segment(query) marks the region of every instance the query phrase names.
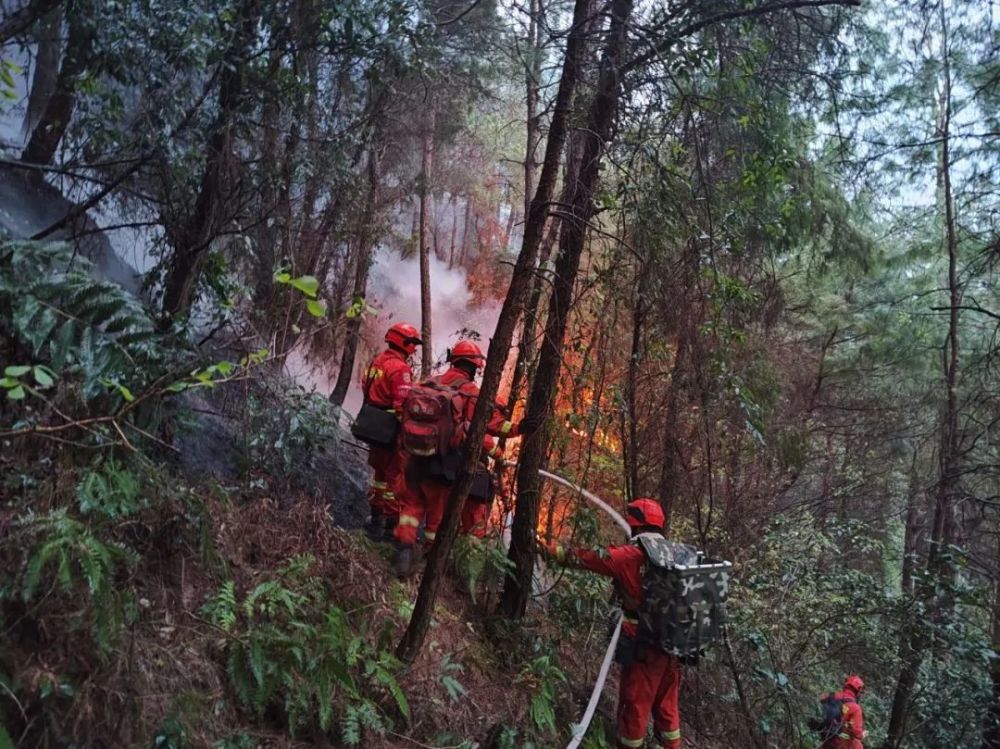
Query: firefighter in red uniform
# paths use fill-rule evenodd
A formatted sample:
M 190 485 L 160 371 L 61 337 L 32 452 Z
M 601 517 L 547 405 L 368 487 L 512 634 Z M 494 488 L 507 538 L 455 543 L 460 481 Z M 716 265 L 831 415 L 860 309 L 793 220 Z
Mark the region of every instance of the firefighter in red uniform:
M 477 498 L 470 494 L 463 508 L 459 533 L 481 538 L 486 537 L 489 514 L 493 496 L 502 496 L 503 490 L 499 467 L 502 460 L 502 450 L 497 440 L 489 435 L 485 438 L 481 459 L 484 469 L 489 470 L 489 461 L 493 459 L 496 469 L 491 472 L 491 496 L 486 498 Z M 498 408 L 504 409 L 498 401 Z
M 844 681 L 843 690 L 835 694 L 834 698 L 842 703 L 841 708 L 842 717 L 839 726 L 838 732 L 823 744 L 823 749 L 863 749 L 862 740 L 866 737 L 867 733 L 864 728 L 863 712 L 859 701 L 865 689 L 864 681 L 856 674 L 852 674 Z
M 394 533 L 398 546 L 393 565 L 399 577 L 407 577 L 414 572 L 416 542 L 421 521 L 425 522 L 424 537 L 428 544 L 433 543 L 444 512 L 452 482 L 438 470 L 441 461 L 436 458 L 427 459 L 411 456 L 404 471 L 404 486 L 399 517 Z M 453 410 L 457 422 L 456 427 L 458 435 L 462 435 L 472 418 L 480 388 L 474 381 L 477 370 L 484 364 L 485 358 L 478 345 L 471 341 L 464 340 L 457 343 L 448 353 L 449 370 L 429 380 L 454 390 L 456 394 Z M 487 426 L 487 433 L 496 436 L 515 436 L 518 431 L 502 412 L 495 409 Z
M 393 325 L 385 334 L 387 349 L 374 358 L 364 374 L 362 388 L 366 403 L 398 415 L 412 383 L 412 370 L 408 360 L 421 342 L 420 333 L 414 326 L 401 322 Z M 367 461 L 374 471 L 368 494 L 371 517 L 365 529 L 370 536 L 378 541 L 396 523 L 399 513 L 399 502 L 397 494 L 405 465 L 405 456 L 396 447 L 371 444 Z
M 638 609 L 642 600 L 642 579 L 647 556 L 639 545 L 632 544 L 612 546 L 602 551 L 577 549 L 565 550 L 556 543 L 541 546 L 547 554 L 558 561 L 592 571 L 612 578 L 623 601 L 624 620 L 617 655 L 622 668 L 617 719 L 618 747 L 632 748 L 644 746 L 649 719 L 652 714 L 658 747 L 665 749 L 681 749 L 679 699 L 681 668 L 677 657 L 664 652 L 657 647 L 638 642 Z M 664 515 L 660 504 L 652 498 L 639 498 L 629 504 L 627 519 L 634 537 L 642 533 L 663 533 Z

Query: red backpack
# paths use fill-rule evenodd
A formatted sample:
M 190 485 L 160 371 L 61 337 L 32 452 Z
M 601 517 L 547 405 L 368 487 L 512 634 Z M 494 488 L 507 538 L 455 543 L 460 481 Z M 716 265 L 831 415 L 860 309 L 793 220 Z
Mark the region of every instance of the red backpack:
M 458 406 L 454 402 L 458 395 L 458 391 L 435 380 L 427 380 L 411 387 L 403 406 L 400 427 L 401 442 L 405 451 L 412 455 L 424 457 L 435 456 L 444 456 L 452 452 L 457 443 L 458 431 L 456 421 Z

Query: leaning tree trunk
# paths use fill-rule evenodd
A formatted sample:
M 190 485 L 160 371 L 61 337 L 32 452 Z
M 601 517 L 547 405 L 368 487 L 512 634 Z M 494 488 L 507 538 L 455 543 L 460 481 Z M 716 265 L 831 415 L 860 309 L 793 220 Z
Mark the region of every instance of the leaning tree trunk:
M 53 90 L 32 130 L 27 144 L 21 155 L 21 160 L 28 163 L 48 165 L 52 163 L 59 145 L 68 129 L 76 103 L 76 85 L 87 69 L 93 50 L 95 31 L 92 20 L 79 6 L 69 6 L 67 14 L 68 37 L 65 51 Z
M 536 257 L 554 192 L 558 168 L 567 133 L 567 119 L 579 75 L 589 0 L 576 0 L 543 161 L 536 192 L 527 216 L 521 250 L 515 263 L 511 280 L 489 348 L 480 394 L 462 453 L 460 469 L 455 483 L 449 495 L 446 511 L 427 565 L 410 622 L 397 649 L 397 656 L 408 663 L 415 658 L 425 638 L 438 591 L 458 529 L 461 512 L 469 492 L 507 357 L 518 319 L 523 309 Z
M 527 404 L 526 415 L 530 418 L 545 418 L 549 416 L 562 358 L 563 339 L 589 223 L 595 212 L 593 199 L 599 176 L 599 166 L 604 145 L 609 139 L 621 88 L 619 73 L 627 42 L 627 27 L 634 0 L 613 0 L 610 9 L 611 21 L 601 62 L 596 91 L 582 136 L 583 142 L 577 179 L 573 183 L 568 217 L 563 219 L 560 234 L 560 254 L 557 262 L 544 339 Z M 517 476 L 517 504 L 512 525 L 509 555 L 514 568 L 513 574 L 507 577 L 500 603 L 500 611 L 507 617 L 519 617 L 524 614 L 530 594 L 535 554 L 535 537 L 539 516 L 540 480 L 538 470 L 544 466 L 549 443 L 549 424 L 523 439 Z
M 19 9 L 6 16 L 0 25 L 0 44 L 4 44 L 14 37 L 25 32 L 38 20 L 62 4 L 62 0 L 33 0 Z
M 900 646 L 901 669 L 894 694 L 886 740 L 882 749 L 900 749 L 907 734 L 907 720 L 921 665 L 933 634 L 927 629 L 950 614 L 952 596 L 947 593 L 954 581 L 955 568 L 948 549 L 956 541 L 955 508 L 960 498 L 961 462 L 958 391 L 959 377 L 961 289 L 958 276 L 958 241 L 951 180 L 950 128 L 952 112 L 952 88 L 949 37 L 946 12 L 943 3 L 938 7 L 942 45 L 942 88 L 938 131 L 939 147 L 939 173 L 945 223 L 945 242 L 948 260 L 949 322 L 943 356 L 945 396 L 942 411 L 940 432 L 939 477 L 935 493 L 934 513 L 928 549 L 927 580 L 918 585 L 919 594 L 923 599 L 929 621 L 913 621 L 910 631 L 903 635 Z
M 58 81 L 62 48 L 62 14 L 57 10 L 52 10 L 38 20 L 34 35 L 37 45 L 35 62 L 22 130 L 23 134 L 27 136 L 31 134 L 42 117 Z
M 433 362 L 432 337 L 432 315 L 430 273 L 430 240 L 429 235 L 431 187 L 433 168 L 433 143 L 436 120 L 435 108 L 432 103 L 428 116 L 428 121 L 423 135 L 419 195 L 419 257 L 421 304 L 421 376 L 426 377 L 430 375 Z
M 205 147 L 205 164 L 194 209 L 189 220 L 173 233 L 172 240 L 174 252 L 165 278 L 162 308 L 167 318 L 173 318 L 187 314 L 193 301 L 195 287 L 206 257 L 223 221 L 227 172 L 231 163 L 234 132 L 234 120 L 245 86 L 245 67 L 250 46 L 253 41 L 258 0 L 244 0 L 233 38 L 226 53 L 220 80 L 218 113 L 213 124 L 212 133 Z
M 374 225 L 379 201 L 380 185 L 379 165 L 380 155 L 378 139 L 375 138 L 369 152 L 368 161 L 368 175 L 369 183 L 366 202 L 359 225 L 355 276 L 352 298 L 356 301 L 366 296 L 367 283 L 372 262 L 372 253 L 376 243 L 377 235 Z M 345 342 L 338 377 L 334 388 L 330 396 L 330 401 L 338 406 L 342 406 L 351 382 L 359 340 L 363 315 L 358 314 L 347 321 Z

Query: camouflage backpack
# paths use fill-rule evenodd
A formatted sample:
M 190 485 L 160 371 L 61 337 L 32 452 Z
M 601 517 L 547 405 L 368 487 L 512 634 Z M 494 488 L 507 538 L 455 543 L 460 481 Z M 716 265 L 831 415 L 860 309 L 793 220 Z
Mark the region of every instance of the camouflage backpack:
M 726 621 L 726 607 L 732 563 L 707 559 L 690 546 L 669 541 L 659 533 L 643 533 L 634 540 L 643 550 L 647 558 L 642 580 L 643 598 L 638 610 L 638 638 L 640 642 L 651 644 L 667 653 L 683 657 L 698 655 L 708 646 L 721 639 L 723 626 Z

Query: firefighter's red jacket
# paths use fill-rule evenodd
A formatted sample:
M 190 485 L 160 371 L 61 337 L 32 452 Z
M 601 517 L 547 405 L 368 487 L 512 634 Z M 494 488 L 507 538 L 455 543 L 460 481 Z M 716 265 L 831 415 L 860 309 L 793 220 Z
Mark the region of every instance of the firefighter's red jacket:
M 861 706 L 856 700 L 856 696 L 850 691 L 836 692 L 835 698 L 842 701 L 842 723 L 838 734 L 827 742 L 828 749 L 863 749 L 864 728 L 863 713 Z
M 611 546 L 601 551 L 576 549 L 556 554 L 566 562 L 612 578 L 615 582 L 625 602 L 624 609 L 623 633 L 627 636 L 636 637 L 638 624 L 635 609 L 642 601 L 642 584 L 643 570 L 646 560 L 645 552 L 637 544 Z
M 404 354 L 391 348 L 375 357 L 366 371 L 361 384 L 366 402 L 381 408 L 399 413 L 412 384 L 412 370 Z

